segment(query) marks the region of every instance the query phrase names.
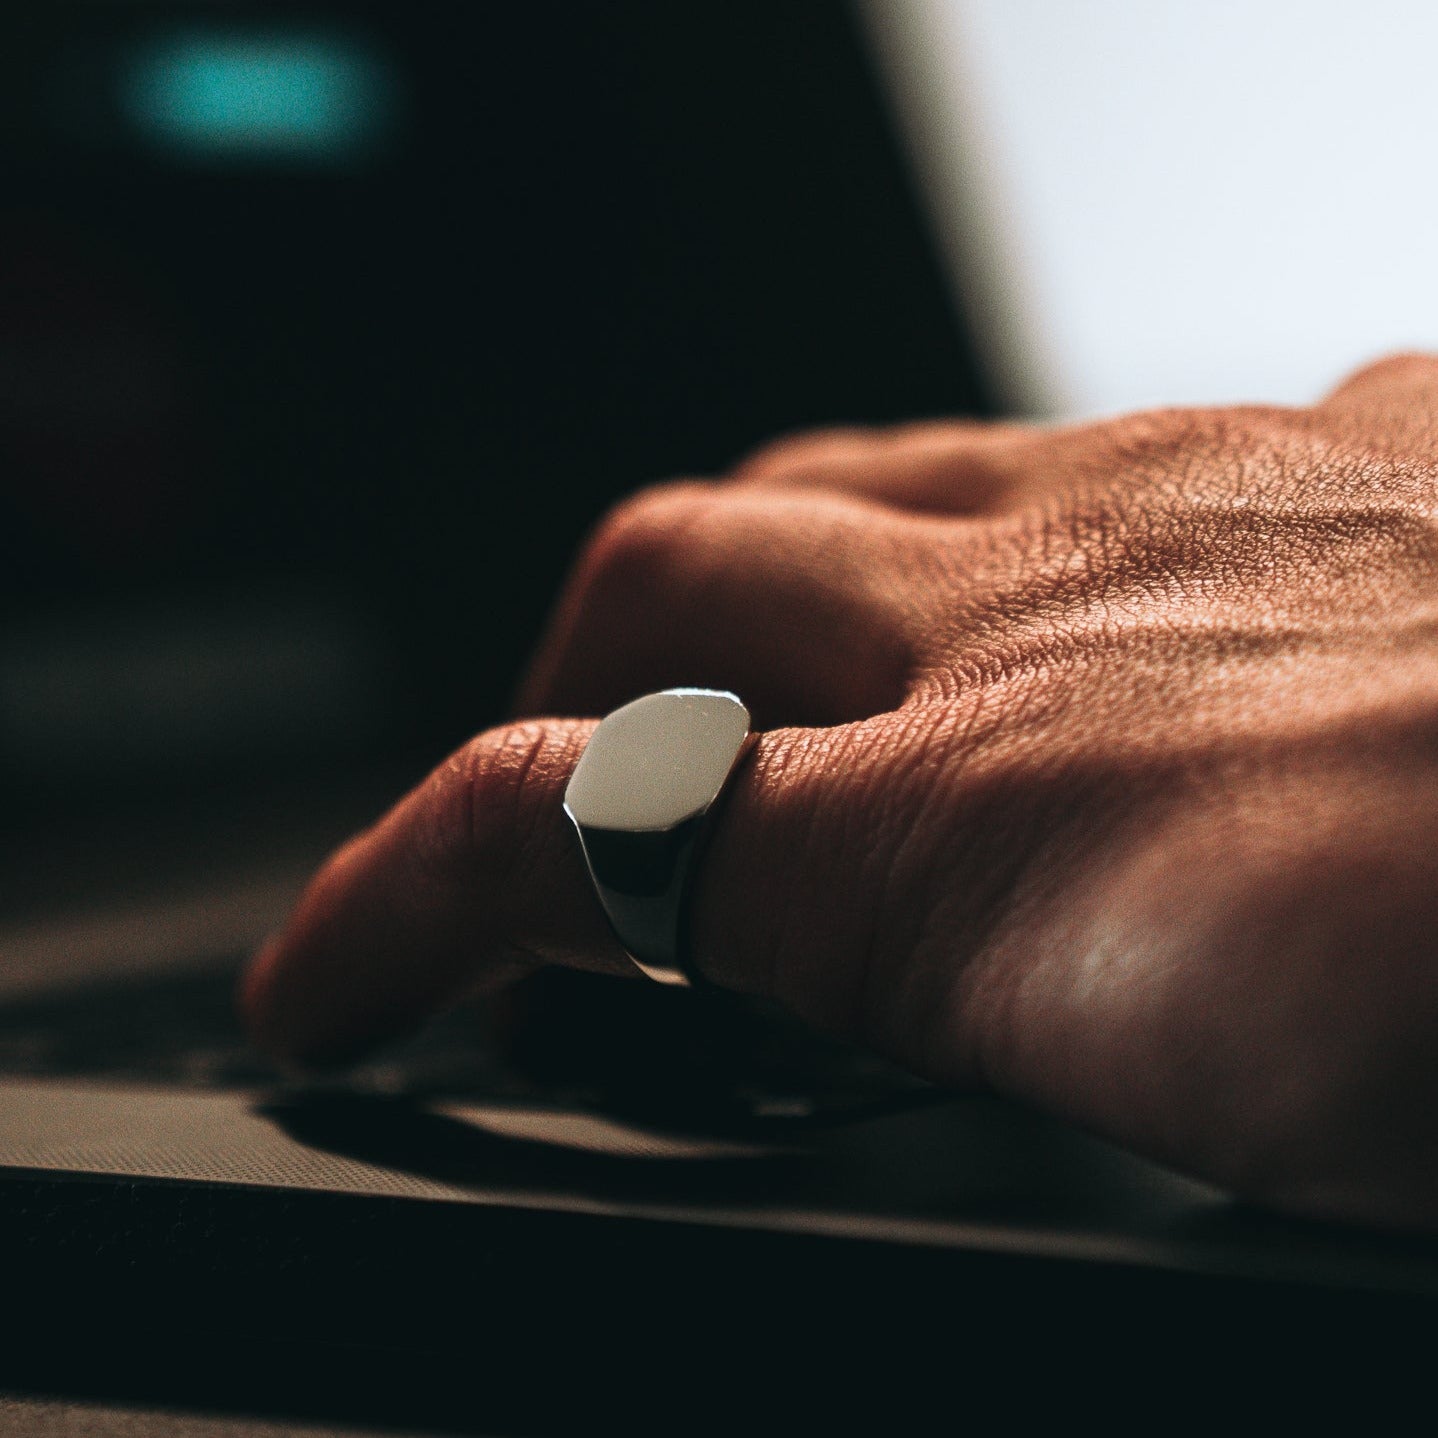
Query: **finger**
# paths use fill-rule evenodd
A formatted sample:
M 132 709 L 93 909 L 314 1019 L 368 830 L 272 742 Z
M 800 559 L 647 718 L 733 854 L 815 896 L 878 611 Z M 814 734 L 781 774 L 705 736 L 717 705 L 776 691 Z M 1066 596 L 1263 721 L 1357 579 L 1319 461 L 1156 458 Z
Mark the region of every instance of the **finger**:
M 621 970 L 628 964 L 607 931 L 562 809 L 563 790 L 594 724 L 590 721 L 523 725 L 484 734 L 460 751 L 375 825 L 337 852 L 311 882 L 282 934 L 257 956 L 242 984 L 240 1002 L 251 1034 L 260 1047 L 287 1060 L 319 1063 L 342 1061 L 376 1041 L 410 1029 L 431 1011 L 546 961 Z
M 786 438 L 764 448 L 741 464 L 733 476 L 737 485 L 775 490 L 796 489 L 852 494 L 903 510 L 948 514 L 986 514 L 998 512 L 1031 495 L 1043 483 L 1056 455 L 1056 432 L 1029 425 L 970 421 L 935 421 L 884 429 L 833 429 Z
M 562 807 L 563 790 L 594 724 L 586 721 L 547 721 L 514 726 L 478 737 L 378 824 L 339 852 L 313 881 L 284 933 L 259 956 L 242 986 L 241 1004 L 256 1043 L 286 1060 L 308 1063 L 338 1062 L 415 1025 L 429 1012 L 526 967 L 550 962 L 623 974 L 636 972 L 608 931 Z M 784 731 L 763 736 L 735 777 L 699 872 L 689 933 L 695 967 L 719 985 L 795 1002 L 810 1018 L 843 1013 L 874 927 L 864 912 L 889 879 L 883 847 L 861 821 L 863 806 L 844 792 L 846 730 Z M 802 928 L 792 923 L 798 907 L 806 911 Z
M 685 685 L 730 689 L 744 697 L 759 727 L 840 723 L 894 708 L 903 696 L 912 660 L 912 610 L 898 584 L 908 567 L 894 557 L 908 541 L 897 517 L 845 498 L 735 492 L 708 484 L 666 486 L 640 495 L 609 516 L 579 562 L 516 702 L 520 713 L 600 714 L 644 692 Z

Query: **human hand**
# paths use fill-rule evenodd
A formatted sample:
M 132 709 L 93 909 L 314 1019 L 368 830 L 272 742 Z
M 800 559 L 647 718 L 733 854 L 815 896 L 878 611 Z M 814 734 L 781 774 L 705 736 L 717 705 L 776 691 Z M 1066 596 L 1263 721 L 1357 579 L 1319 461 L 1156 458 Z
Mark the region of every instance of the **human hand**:
M 724 482 L 667 485 L 639 494 L 609 516 L 580 559 L 521 695 L 523 713 L 597 716 L 640 693 L 682 683 L 735 690 L 764 732 L 733 784 L 697 879 L 690 933 L 695 966 L 717 985 L 771 998 L 944 1084 L 980 1085 L 1027 1101 L 1251 1199 L 1298 1212 L 1396 1224 L 1438 1224 L 1438 564 L 1438 360 L 1402 357 L 1365 370 L 1313 409 L 1170 410 L 1060 430 L 945 424 L 803 437 L 765 449 Z M 539 718 L 482 734 L 330 862 L 248 976 L 242 1002 L 259 1043 L 291 1060 L 331 1061 L 414 1024 L 440 1005 L 543 963 L 632 972 L 604 925 L 560 801 L 595 719 Z

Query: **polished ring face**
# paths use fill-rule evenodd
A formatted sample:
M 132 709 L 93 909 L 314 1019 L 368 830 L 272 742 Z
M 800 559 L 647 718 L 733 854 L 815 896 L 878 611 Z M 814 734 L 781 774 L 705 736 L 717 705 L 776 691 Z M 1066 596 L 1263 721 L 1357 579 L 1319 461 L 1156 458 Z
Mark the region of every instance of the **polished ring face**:
M 722 792 L 745 747 L 751 718 L 747 709 L 731 692 L 674 688 L 645 696 L 610 713 L 593 733 L 567 786 L 563 807 L 576 827 L 595 890 L 617 937 L 638 966 L 650 977 L 669 984 L 689 984 L 683 951 L 685 911 L 691 870 L 706 814 Z

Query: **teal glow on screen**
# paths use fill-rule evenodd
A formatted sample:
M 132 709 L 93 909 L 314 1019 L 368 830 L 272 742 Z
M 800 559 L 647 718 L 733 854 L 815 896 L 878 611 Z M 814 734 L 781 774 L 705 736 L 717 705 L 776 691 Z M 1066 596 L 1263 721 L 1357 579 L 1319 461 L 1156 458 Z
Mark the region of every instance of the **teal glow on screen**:
M 153 145 L 201 158 L 286 158 L 303 162 L 347 161 L 364 156 L 388 131 L 392 106 L 390 75 L 377 56 L 345 37 L 313 34 L 220 34 L 195 32 L 168 35 L 134 50 L 122 82 L 122 107 L 133 124 Z

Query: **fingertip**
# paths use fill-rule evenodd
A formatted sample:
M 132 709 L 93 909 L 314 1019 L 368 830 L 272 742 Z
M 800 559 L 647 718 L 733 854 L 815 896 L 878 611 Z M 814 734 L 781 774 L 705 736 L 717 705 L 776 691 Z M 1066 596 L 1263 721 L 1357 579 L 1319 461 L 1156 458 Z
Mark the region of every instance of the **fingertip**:
M 269 939 L 255 954 L 241 974 L 236 991 L 236 1005 L 243 1030 L 252 1046 L 285 1072 L 299 1078 L 343 1065 L 356 1055 L 350 1051 L 326 1051 L 316 1044 L 313 1027 L 294 1003 L 282 995 L 285 964 L 283 935 Z
M 429 1015 L 546 957 L 568 958 L 593 949 L 594 907 L 561 805 L 581 740 L 594 726 L 579 722 L 516 725 L 480 736 L 395 806 L 387 816 L 338 850 L 311 880 L 284 929 L 264 942 L 238 979 L 235 998 L 241 1023 L 255 1048 L 285 1066 L 305 1072 L 343 1065 L 420 1026 Z
M 242 1026 L 251 1044 L 268 1057 L 286 1067 L 296 1067 L 303 1063 L 302 1052 L 295 1042 L 296 1035 L 286 1031 L 284 1007 L 276 999 L 277 980 L 282 966 L 282 936 L 276 934 L 266 941 L 250 960 L 241 974 L 236 991 L 236 1005 Z
M 235 997 L 236 1007 L 247 1034 L 255 1042 L 261 1045 L 264 1032 L 267 994 L 279 939 L 275 936 L 266 940 L 248 961 L 242 970 L 236 986 Z

